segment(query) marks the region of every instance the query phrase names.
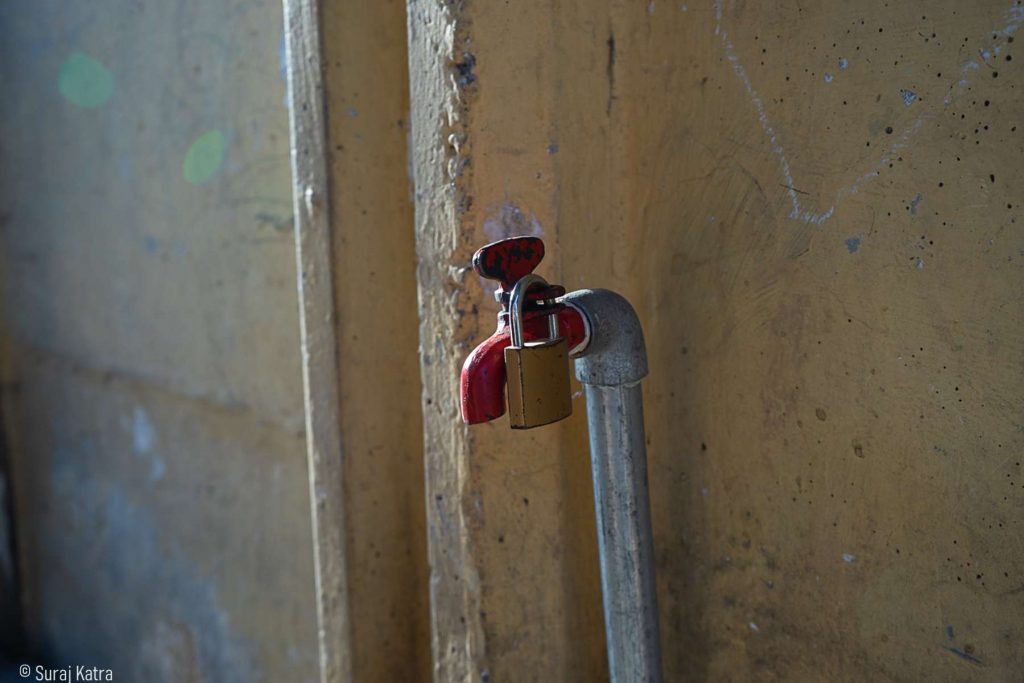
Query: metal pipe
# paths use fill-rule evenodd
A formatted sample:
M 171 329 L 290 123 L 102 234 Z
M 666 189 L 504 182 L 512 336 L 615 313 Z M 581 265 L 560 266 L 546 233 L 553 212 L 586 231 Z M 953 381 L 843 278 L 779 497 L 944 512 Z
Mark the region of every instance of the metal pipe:
M 661 660 L 652 535 L 649 506 L 645 438 L 640 381 L 647 373 L 646 352 L 639 320 L 629 302 L 616 293 L 605 290 L 579 290 L 559 299 L 579 311 L 587 322 L 590 342 L 576 360 L 577 378 L 585 384 L 607 647 L 611 682 L 661 682 Z

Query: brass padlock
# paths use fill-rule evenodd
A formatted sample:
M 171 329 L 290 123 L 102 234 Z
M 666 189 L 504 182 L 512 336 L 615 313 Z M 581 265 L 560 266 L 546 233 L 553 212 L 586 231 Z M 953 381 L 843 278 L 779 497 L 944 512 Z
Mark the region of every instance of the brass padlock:
M 526 429 L 545 425 L 570 416 L 572 412 L 568 348 L 566 339 L 559 336 L 557 316 L 553 313 L 548 316 L 550 338 L 542 341 L 524 342 L 523 327 L 523 309 L 527 291 L 534 284 L 548 285 L 544 279 L 534 274 L 529 274 L 520 279 L 512 289 L 509 302 L 511 345 L 505 349 L 510 424 L 513 429 Z

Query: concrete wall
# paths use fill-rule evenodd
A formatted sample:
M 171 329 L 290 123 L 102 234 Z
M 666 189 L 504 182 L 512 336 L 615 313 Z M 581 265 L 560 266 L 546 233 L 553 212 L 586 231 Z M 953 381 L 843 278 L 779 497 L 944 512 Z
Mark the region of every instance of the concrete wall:
M 494 328 L 495 302 L 468 262 L 479 245 L 514 233 L 543 235 L 550 254 L 540 273 L 567 286 L 614 287 L 636 303 L 647 334 L 653 375 L 644 383 L 666 676 L 671 680 L 1011 680 L 1021 670 L 1020 419 L 1022 293 L 1019 188 L 1021 79 L 1014 41 L 1024 10 L 1016 3 L 747 3 L 734 0 L 501 3 L 408 1 L 408 103 L 398 5 L 318 3 L 319 54 L 309 67 L 324 84 L 323 193 L 299 196 L 324 222 L 329 269 L 301 273 L 306 295 L 315 283 L 330 305 L 310 310 L 333 372 L 306 374 L 338 395 L 335 450 L 338 558 L 344 555 L 344 659 L 359 680 L 424 677 L 430 659 L 438 680 L 599 680 L 606 674 L 583 403 L 559 426 L 513 434 L 502 421 L 470 429 L 459 424 L 456 377 L 465 354 Z M 19 0 L 2 5 L 0 145 L 5 421 L 14 471 L 21 561 L 31 641 L 55 661 L 109 664 L 132 679 L 305 680 L 316 676 L 314 601 L 300 379 L 279 5 L 272 3 L 93 3 L 89 8 Z M 415 218 L 410 215 L 404 139 L 409 123 Z M 425 653 L 425 590 L 431 596 L 432 658 Z M 415 246 L 420 326 L 416 349 L 412 275 Z M 418 492 L 420 447 L 425 462 L 426 504 Z
M 281 8 L 276 1 L 143 3 L 115 0 L 87 3 L 16 0 L 0 5 L 0 220 L 5 418 L 13 469 L 25 613 L 32 646 L 56 663 L 109 665 L 122 680 L 312 680 L 316 675 L 316 625 L 299 351 Z
M 504 420 L 470 429 L 458 426 L 457 374 L 465 354 L 494 329 L 495 303 L 468 263 L 475 247 L 508 234 L 540 234 L 550 253 L 540 273 L 569 287 L 602 286 L 620 290 L 636 304 L 646 330 L 652 374 L 644 384 L 665 672 L 670 680 L 1013 680 L 1022 668 L 1021 409 L 1024 236 L 1021 223 L 1022 79 L 1015 35 L 1024 20 L 1024 8 L 1012 0 L 972 3 L 655 1 L 486 3 L 409 0 L 409 18 L 428 501 L 435 667 L 441 679 L 593 680 L 605 674 L 583 403 L 559 426 L 514 434 Z

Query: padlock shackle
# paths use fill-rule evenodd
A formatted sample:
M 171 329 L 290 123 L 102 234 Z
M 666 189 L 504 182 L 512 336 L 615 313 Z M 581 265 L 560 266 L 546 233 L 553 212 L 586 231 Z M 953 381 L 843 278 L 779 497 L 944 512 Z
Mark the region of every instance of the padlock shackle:
M 523 315 L 527 291 L 534 285 L 550 286 L 545 279 L 538 275 L 531 273 L 519 279 L 514 285 L 510 295 L 509 304 L 509 320 L 511 332 L 511 346 L 521 349 L 524 343 L 523 322 Z M 554 311 L 548 317 L 549 334 L 551 339 L 556 339 L 558 335 L 558 322 Z

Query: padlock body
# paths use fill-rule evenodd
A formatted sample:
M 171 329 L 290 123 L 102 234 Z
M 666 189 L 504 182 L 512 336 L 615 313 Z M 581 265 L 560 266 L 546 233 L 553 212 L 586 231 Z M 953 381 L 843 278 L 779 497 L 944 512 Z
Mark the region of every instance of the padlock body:
M 568 347 L 564 337 L 553 340 L 526 342 L 523 347 L 506 347 L 505 354 L 508 394 L 508 411 L 511 427 L 517 429 L 526 429 L 545 425 L 570 416 L 572 412 Z

